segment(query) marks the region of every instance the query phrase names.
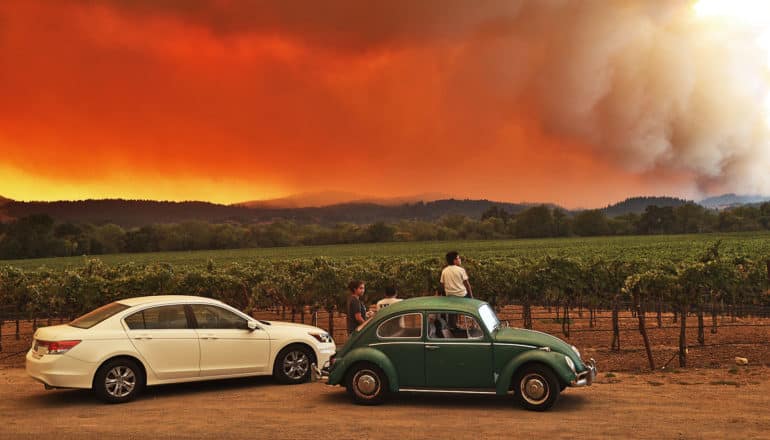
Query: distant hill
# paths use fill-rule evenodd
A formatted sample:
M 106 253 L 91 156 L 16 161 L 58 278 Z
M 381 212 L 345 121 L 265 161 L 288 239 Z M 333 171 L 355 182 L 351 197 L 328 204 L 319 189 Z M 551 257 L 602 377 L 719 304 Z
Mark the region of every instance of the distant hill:
M 718 196 L 706 198 L 697 203 L 707 208 L 718 209 L 722 209 L 747 204 L 752 204 L 761 203 L 766 201 L 770 201 L 770 196 L 750 195 L 738 195 L 731 193 Z
M 631 197 L 633 198 L 628 198 L 621 202 L 603 208 L 602 211 L 609 217 L 614 217 L 631 213 L 643 213 L 648 206 L 653 205 L 660 207 L 676 207 L 688 203 L 687 200 L 671 197 Z
M 4 222 L 12 220 L 12 217 L 8 216 L 5 211 L 4 206 L 8 203 L 13 201 L 13 200 L 0 196 L 0 222 Z
M 349 192 L 331 191 L 323 191 L 325 192 L 304 193 L 292 195 L 287 197 L 272 199 L 250 201 L 234 204 L 237 206 L 244 206 L 252 208 L 288 208 L 321 207 L 350 203 L 361 204 L 374 204 L 388 206 L 392 206 L 409 203 L 426 202 L 450 198 L 448 195 L 439 193 L 429 193 L 410 196 L 396 197 L 387 198 L 368 196 Z
M 478 219 L 490 206 L 496 205 L 511 213 L 517 213 L 533 205 L 492 202 L 487 200 L 457 200 L 451 199 L 401 204 L 393 207 L 369 203 L 347 203 L 321 207 L 293 208 L 250 208 L 245 206 L 223 205 L 204 202 L 179 202 L 108 199 L 102 200 L 41 202 L 23 202 L 11 201 L 2 207 L 8 217 L 16 218 L 37 214 L 48 214 L 56 220 L 97 224 L 114 223 L 127 228 L 157 223 L 175 223 L 194 220 L 213 222 L 223 222 L 232 221 L 246 223 L 262 222 L 283 219 L 306 223 L 332 224 L 342 222 L 365 224 L 380 221 L 392 222 L 406 219 L 432 221 L 447 215 L 462 215 Z

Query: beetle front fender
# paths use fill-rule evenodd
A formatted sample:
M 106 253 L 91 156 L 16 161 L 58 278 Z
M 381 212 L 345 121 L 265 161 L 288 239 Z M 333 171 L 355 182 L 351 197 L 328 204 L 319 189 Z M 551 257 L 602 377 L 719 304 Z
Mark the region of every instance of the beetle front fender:
M 336 366 L 335 370 L 339 369 L 344 372 L 334 382 L 338 384 L 342 384 L 346 377 L 350 368 L 358 362 L 369 362 L 379 367 L 387 375 L 389 386 L 389 391 L 396 392 L 399 388 L 398 379 L 395 368 L 392 363 L 385 354 L 375 348 L 367 347 L 361 347 L 353 350 L 346 354 L 341 362 L 343 362 L 343 365 Z
M 530 363 L 541 363 L 551 368 L 556 375 L 562 382 L 567 384 L 575 379 L 575 375 L 565 362 L 563 354 L 556 352 L 552 352 L 536 349 L 523 352 L 509 361 L 502 369 L 496 385 L 496 393 L 499 395 L 506 395 L 511 387 L 511 383 L 516 372 L 521 366 Z

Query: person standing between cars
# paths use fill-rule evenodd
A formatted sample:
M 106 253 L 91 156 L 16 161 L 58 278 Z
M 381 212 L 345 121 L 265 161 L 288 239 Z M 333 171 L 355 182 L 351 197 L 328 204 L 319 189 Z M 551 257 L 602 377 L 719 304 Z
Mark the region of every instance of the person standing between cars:
M 388 286 L 385 290 L 385 298 L 379 300 L 376 304 L 376 312 L 378 312 L 382 309 L 392 304 L 403 300 L 396 297 L 397 293 L 396 288 L 392 286 Z
M 461 267 L 461 258 L 458 252 L 453 251 L 446 253 L 447 266 L 441 271 L 440 282 L 446 296 L 451 296 L 473 298 L 472 291 L 468 276 L 464 268 Z M 457 314 L 451 313 L 447 316 L 448 326 L 450 331 L 457 327 Z
M 353 280 L 348 285 L 351 295 L 348 300 L 347 307 L 347 319 L 348 335 L 352 334 L 355 329 L 366 320 L 366 307 L 362 300 L 365 290 L 365 282 L 358 280 Z

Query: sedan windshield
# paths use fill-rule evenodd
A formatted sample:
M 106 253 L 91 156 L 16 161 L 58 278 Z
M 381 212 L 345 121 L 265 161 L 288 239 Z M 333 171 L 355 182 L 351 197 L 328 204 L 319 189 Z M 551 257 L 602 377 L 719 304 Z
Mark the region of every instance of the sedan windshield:
M 495 313 L 493 309 L 487 304 L 483 304 L 479 309 L 479 313 L 482 320 L 485 326 L 490 333 L 494 331 L 500 324 L 500 322 Z
M 87 329 L 128 308 L 129 306 L 116 302 L 114 302 L 96 309 L 76 319 L 69 323 L 70 326 Z

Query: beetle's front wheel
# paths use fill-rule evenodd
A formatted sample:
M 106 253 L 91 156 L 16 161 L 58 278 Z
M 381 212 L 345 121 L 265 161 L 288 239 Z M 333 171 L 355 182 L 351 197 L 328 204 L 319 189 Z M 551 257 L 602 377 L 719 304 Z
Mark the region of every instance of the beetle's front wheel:
M 388 383 L 387 378 L 383 371 L 375 365 L 368 363 L 361 363 L 353 366 L 351 370 L 348 374 L 347 389 L 355 402 L 359 404 L 368 405 L 375 405 L 383 402 L 388 391 Z
M 520 404 L 527 409 L 537 411 L 545 411 L 552 407 L 558 398 L 561 388 L 560 383 L 551 369 L 543 365 L 537 364 L 525 366 L 516 374 L 514 380 L 515 394 Z

